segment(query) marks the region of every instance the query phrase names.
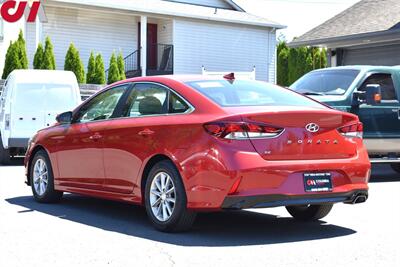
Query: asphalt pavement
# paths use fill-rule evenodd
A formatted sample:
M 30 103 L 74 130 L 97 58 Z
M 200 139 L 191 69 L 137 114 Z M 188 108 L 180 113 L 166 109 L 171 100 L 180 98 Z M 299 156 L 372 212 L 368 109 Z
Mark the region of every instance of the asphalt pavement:
M 326 266 L 379 266 L 383 267 L 400 266 L 400 174 L 393 172 L 388 165 L 374 166 L 370 189 L 370 197 L 367 203 L 358 205 L 337 204 L 331 214 L 322 221 L 311 223 L 300 223 L 293 220 L 284 208 L 263 209 L 244 211 L 200 214 L 191 232 L 176 234 L 161 233 L 153 229 L 149 223 L 143 208 L 125 204 L 68 194 L 61 203 L 50 205 L 36 203 L 31 196 L 31 189 L 24 184 L 24 172 L 21 162 L 16 161 L 14 166 L 0 166 L 0 267 L 16 267 L 99 266 L 219 266 Z

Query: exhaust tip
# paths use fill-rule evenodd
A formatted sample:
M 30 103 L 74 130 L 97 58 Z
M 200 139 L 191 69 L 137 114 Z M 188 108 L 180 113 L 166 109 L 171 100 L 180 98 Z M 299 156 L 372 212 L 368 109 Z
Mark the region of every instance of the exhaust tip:
M 368 198 L 368 196 L 363 194 L 360 194 L 358 195 L 353 199 L 352 204 L 358 204 L 366 202 Z

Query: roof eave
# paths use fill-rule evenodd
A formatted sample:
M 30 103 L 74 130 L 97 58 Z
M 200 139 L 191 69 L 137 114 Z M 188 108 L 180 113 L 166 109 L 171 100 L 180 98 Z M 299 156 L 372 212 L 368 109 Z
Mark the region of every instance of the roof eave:
M 298 41 L 294 40 L 287 45 L 294 48 L 296 47 L 307 46 L 318 46 L 331 48 L 344 47 L 359 45 L 365 45 L 386 42 L 397 40 L 400 40 L 400 29 L 398 30 L 390 30 L 374 32 L 343 36 L 327 38 L 316 39 L 312 40 Z
M 247 12 L 246 11 L 232 0 L 223 0 L 226 2 L 231 6 L 237 11 L 243 12 Z

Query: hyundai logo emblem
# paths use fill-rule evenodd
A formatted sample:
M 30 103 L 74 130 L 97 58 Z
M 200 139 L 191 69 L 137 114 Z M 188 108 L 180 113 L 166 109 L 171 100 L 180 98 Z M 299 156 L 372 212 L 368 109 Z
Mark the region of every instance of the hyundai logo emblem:
M 307 124 L 305 128 L 308 132 L 315 133 L 319 131 L 320 129 L 319 125 L 318 125 L 315 123 L 311 123 Z

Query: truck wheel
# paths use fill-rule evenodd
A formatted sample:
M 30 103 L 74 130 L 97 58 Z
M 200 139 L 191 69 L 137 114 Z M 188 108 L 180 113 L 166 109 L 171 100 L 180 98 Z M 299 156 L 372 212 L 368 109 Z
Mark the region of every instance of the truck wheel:
M 149 218 L 154 227 L 160 231 L 167 232 L 180 232 L 189 230 L 194 222 L 196 215 L 197 214 L 187 209 L 187 201 L 185 189 L 180 175 L 174 165 L 169 161 L 161 161 L 152 168 L 147 179 L 145 189 L 145 206 Z
M 11 157 L 10 156 L 9 151 L 8 149 L 4 149 L 1 137 L 0 135 L 0 164 L 3 165 L 9 165 L 11 161 Z
M 397 172 L 400 173 L 400 163 L 392 163 L 391 166 L 392 169 Z
M 333 204 L 324 204 L 320 205 L 314 205 L 294 206 L 290 206 L 286 207 L 287 210 L 293 218 L 303 221 L 315 221 L 323 218 L 327 216 L 330 212 L 333 206 Z

